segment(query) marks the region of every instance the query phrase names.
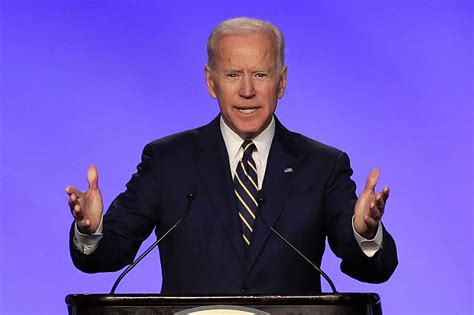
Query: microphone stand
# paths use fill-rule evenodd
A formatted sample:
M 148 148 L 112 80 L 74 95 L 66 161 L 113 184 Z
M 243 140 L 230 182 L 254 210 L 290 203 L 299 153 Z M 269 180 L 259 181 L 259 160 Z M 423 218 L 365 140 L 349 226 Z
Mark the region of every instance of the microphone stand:
M 195 198 L 196 194 L 192 192 L 190 192 L 187 197 L 188 197 L 188 201 L 187 208 L 185 215 L 178 220 L 172 227 L 157 240 L 148 248 L 133 262 L 122 272 L 115 282 L 109 294 L 114 294 L 117 287 L 121 281 L 139 262 L 150 253 L 153 249 L 159 245 L 159 243 L 181 223 L 187 215 L 190 209 L 192 202 Z
M 257 197 L 259 215 L 263 223 L 274 233 L 286 244 L 295 252 L 307 262 L 320 274 L 321 274 L 330 286 L 334 295 L 338 293 L 334 284 L 327 274 L 322 270 L 307 257 L 292 244 L 284 237 L 264 220 L 262 208 L 265 201 L 263 191 L 259 190 Z

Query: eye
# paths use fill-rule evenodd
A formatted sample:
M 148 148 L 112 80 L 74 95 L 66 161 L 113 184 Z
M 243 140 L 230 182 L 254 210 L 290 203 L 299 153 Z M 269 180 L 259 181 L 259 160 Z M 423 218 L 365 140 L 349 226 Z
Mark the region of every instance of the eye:
M 238 77 L 238 73 L 233 73 L 234 72 L 230 73 L 227 73 L 226 76 L 228 78 L 236 78 Z
M 258 72 L 254 75 L 258 78 L 264 78 L 268 76 L 268 74 L 264 72 Z

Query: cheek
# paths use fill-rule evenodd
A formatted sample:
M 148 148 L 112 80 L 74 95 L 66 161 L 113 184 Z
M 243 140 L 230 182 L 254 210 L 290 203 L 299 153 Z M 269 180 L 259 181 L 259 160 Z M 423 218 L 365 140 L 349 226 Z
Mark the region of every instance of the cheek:
M 222 102 L 226 104 L 230 102 L 237 97 L 238 97 L 238 91 L 234 88 L 236 87 L 227 85 L 225 86 L 221 86 L 218 91 L 218 96 L 221 101 Z
M 268 103 L 269 107 L 275 107 L 276 105 L 277 100 L 279 99 L 280 90 L 277 85 L 273 85 L 271 86 L 266 88 L 261 94 L 262 97 L 265 101 L 265 103 Z
M 232 102 L 231 99 L 231 98 L 227 93 L 223 92 L 221 92 L 218 99 L 221 106 L 222 107 L 226 108 L 230 106 Z

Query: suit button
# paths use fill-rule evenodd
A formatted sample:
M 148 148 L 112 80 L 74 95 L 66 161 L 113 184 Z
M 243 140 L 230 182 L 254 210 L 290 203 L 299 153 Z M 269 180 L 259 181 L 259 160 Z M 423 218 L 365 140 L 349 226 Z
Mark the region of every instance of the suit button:
M 246 291 L 245 287 L 244 289 L 243 287 L 241 290 L 241 293 L 245 293 Z

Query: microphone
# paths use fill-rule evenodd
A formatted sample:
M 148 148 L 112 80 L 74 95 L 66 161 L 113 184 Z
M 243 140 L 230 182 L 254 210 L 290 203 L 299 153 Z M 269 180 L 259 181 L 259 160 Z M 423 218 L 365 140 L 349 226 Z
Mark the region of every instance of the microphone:
M 196 189 L 191 189 L 187 196 L 188 201 L 186 211 L 184 215 L 165 233 L 158 239 L 148 248 L 134 261 L 122 272 L 115 282 L 109 294 L 114 294 L 117 287 L 121 281 L 137 264 L 151 252 L 154 248 L 158 246 L 160 242 L 164 239 L 182 222 L 189 212 L 193 201 L 196 197 Z
M 323 271 L 314 263 L 306 256 L 293 245 L 283 236 L 265 221 L 263 217 L 263 213 L 262 208 L 265 202 L 265 193 L 260 189 L 257 193 L 257 201 L 258 205 L 257 206 L 260 218 L 265 225 L 276 235 L 287 245 L 295 252 L 307 262 L 321 275 L 322 275 L 327 282 L 330 286 L 334 295 L 338 293 L 336 289 L 334 284 L 327 274 Z

